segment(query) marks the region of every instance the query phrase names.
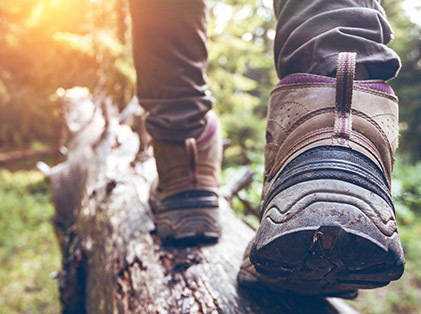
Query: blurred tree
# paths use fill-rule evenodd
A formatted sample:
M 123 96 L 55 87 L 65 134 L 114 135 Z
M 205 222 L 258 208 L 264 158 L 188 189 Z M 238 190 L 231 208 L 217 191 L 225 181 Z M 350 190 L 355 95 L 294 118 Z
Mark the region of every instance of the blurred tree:
M 210 1 L 211 22 L 209 29 L 209 64 L 208 68 L 210 88 L 216 100 L 216 111 L 220 114 L 225 131 L 225 135 L 230 141 L 230 145 L 225 154 L 225 165 L 246 164 L 253 162 L 262 162 L 262 154 L 265 141 L 264 135 L 266 111 L 269 94 L 277 79 L 273 63 L 272 45 L 274 34 L 274 22 L 271 1 L 251 0 Z
M 127 99 L 124 93 L 133 94 L 135 78 L 131 58 L 131 46 L 119 41 L 125 36 L 121 34 L 128 28 L 117 22 L 119 11 L 114 8 L 118 0 L 93 2 L 88 0 L 63 1 L 59 0 L 8 0 L 0 2 L 0 32 L 5 35 L 0 36 L 0 148 L 27 146 L 36 141 L 53 143 L 56 135 L 58 110 L 54 101 L 57 97 L 56 92 L 59 87 L 67 88 L 77 85 L 86 86 L 93 89 L 101 77 L 107 93 L 122 101 Z M 128 23 L 126 18 L 122 23 Z
M 72 1 L 56 0 L 5 0 L 0 3 L 0 68 L 0 147 L 30 146 L 34 141 L 53 142 L 56 135 L 58 109 L 54 101 L 57 97 L 56 91 L 59 87 L 68 88 L 76 85 L 87 86 L 92 90 L 99 84 L 121 108 L 134 93 L 136 77 L 131 58 L 130 21 L 128 16 L 126 0 L 76 0 Z M 232 141 L 226 152 L 226 165 L 260 162 L 264 143 L 265 117 L 269 92 L 278 80 L 273 66 L 272 46 L 274 34 L 274 23 L 271 0 L 210 0 L 209 51 L 209 86 L 216 100 L 216 111 L 221 115 L 225 131 L 225 137 Z M 421 34 L 420 27 L 410 22 L 401 6 L 402 0 L 382 0 L 394 29 L 396 37 L 391 46 L 402 56 L 403 67 L 399 77 L 391 82 L 401 100 L 401 118 L 402 124 L 401 151 L 407 152 L 415 159 L 421 159 L 421 82 Z

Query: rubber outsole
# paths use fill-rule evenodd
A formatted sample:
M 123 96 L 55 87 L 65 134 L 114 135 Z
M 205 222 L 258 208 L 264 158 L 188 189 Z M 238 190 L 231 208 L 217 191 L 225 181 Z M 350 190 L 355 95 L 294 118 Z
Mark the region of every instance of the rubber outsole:
M 221 236 L 221 229 L 219 221 L 219 197 L 214 193 L 209 191 L 195 190 L 181 192 L 173 195 L 161 201 L 158 198 L 154 187 L 152 187 L 149 198 L 149 204 L 154 214 L 156 229 L 158 236 L 165 242 L 173 242 L 173 244 L 190 244 L 215 242 Z
M 281 191 L 269 202 L 250 252 L 250 259 L 258 272 L 268 278 L 276 279 L 276 287 L 310 295 L 338 295 L 345 291 L 376 288 L 387 285 L 390 281 L 400 279 L 404 269 L 404 260 L 396 225 L 393 209 L 387 201 L 369 190 L 341 180 L 322 179 L 301 182 Z
M 192 241 L 190 242 L 203 241 L 209 242 L 216 241 L 220 236 L 221 232 L 219 224 L 219 212 L 218 208 L 213 207 L 211 208 L 197 208 L 181 209 L 156 213 L 156 220 L 157 232 L 160 238 L 165 241 Z

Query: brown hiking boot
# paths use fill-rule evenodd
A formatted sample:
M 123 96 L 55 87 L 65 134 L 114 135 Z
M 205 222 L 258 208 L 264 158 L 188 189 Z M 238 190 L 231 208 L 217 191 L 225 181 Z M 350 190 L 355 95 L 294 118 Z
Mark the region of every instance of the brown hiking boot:
M 218 194 L 220 171 L 222 159 L 222 142 L 220 125 L 217 117 L 212 111 L 206 115 L 206 126 L 204 132 L 198 139 L 190 138 L 186 139 L 184 143 L 162 141 L 154 140 L 153 145 L 159 179 L 151 189 L 150 204 L 155 214 L 158 235 L 164 240 L 216 240 L 220 234 L 220 228 L 218 220 L 219 208 Z
M 340 53 L 336 80 L 328 77 L 304 74 L 291 75 L 284 78 L 271 94 L 267 125 L 267 144 L 265 150 L 265 172 L 261 211 L 261 224 L 247 252 L 238 277 L 240 283 L 246 285 L 265 284 L 273 289 L 281 291 L 289 290 L 302 294 L 348 297 L 356 295 L 356 289 L 362 288 L 367 289 L 380 287 L 400 278 L 404 268 L 404 258 L 397 230 L 394 207 L 390 190 L 392 167 L 398 139 L 398 107 L 397 98 L 390 87 L 383 81 L 354 81 L 355 65 L 355 53 Z

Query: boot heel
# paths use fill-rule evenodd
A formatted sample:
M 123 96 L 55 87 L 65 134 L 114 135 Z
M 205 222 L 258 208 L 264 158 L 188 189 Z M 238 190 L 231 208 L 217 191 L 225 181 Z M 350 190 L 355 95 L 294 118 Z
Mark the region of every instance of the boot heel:
M 259 272 L 267 277 L 279 279 L 278 285 L 286 289 L 306 294 L 331 294 L 338 291 L 381 287 L 401 277 L 404 267 L 404 259 L 395 220 L 393 204 L 383 185 L 381 176 L 375 180 L 376 172 L 369 164 L 364 168 L 367 173 L 361 172 L 361 164 L 353 164 L 360 156 L 355 152 L 341 148 L 336 151 L 331 147 L 327 150 L 322 147 L 301 156 L 279 176 L 276 191 L 266 204 L 260 227 L 251 249 L 250 260 Z M 325 158 L 332 155 L 343 156 L 350 155 L 345 160 Z M 317 156 L 324 157 L 320 161 Z

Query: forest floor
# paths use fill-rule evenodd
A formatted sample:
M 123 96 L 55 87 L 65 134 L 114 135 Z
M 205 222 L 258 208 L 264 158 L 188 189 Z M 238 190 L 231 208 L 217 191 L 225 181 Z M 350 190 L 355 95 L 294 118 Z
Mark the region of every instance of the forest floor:
M 51 204 L 48 186 L 40 172 L 36 170 L 26 170 L 12 171 L 1 169 L 0 175 L 0 313 L 60 313 L 60 305 L 58 299 L 58 282 L 53 278 L 54 272 L 60 270 L 60 252 L 51 222 L 55 210 Z M 357 299 L 349 302 L 354 308 L 364 313 L 421 313 L 421 241 L 421 214 L 401 207 L 402 216 L 399 215 L 400 203 L 398 206 L 399 231 L 406 255 L 407 264 L 405 273 L 401 280 L 393 283 L 386 287 L 370 291 L 361 291 Z M 403 183 L 397 178 L 395 183 L 399 188 Z M 399 170 L 400 174 L 404 175 L 405 171 Z

